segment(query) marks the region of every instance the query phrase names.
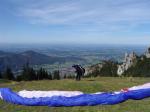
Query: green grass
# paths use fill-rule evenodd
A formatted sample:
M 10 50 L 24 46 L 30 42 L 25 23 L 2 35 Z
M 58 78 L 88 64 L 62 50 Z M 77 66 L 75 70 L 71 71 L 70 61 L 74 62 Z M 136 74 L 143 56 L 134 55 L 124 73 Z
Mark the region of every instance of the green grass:
M 67 80 L 58 80 L 60 81 L 54 80 L 53 81 L 47 80 L 40 81 L 24 82 L 12 82 L 8 81 L 0 80 L 0 87 L 9 87 L 13 89 L 15 91 L 24 90 L 22 89 L 33 90 L 77 90 L 82 91 L 87 93 L 91 93 L 101 91 L 112 91 L 119 90 L 122 88 L 124 88 L 142 84 L 150 81 L 150 78 L 132 78 L 134 79 L 126 78 L 117 78 L 103 77 L 100 77 L 96 78 L 86 78 L 81 81 L 78 82 L 70 79 L 71 80 L 65 79 Z M 150 99 L 148 98 L 146 99 L 137 101 L 129 100 L 123 103 L 115 105 L 108 105 L 106 106 L 102 105 L 96 106 L 76 107 L 59 107 L 35 106 L 34 107 L 28 106 L 23 106 L 10 104 L 0 100 L 0 112 L 150 112 Z

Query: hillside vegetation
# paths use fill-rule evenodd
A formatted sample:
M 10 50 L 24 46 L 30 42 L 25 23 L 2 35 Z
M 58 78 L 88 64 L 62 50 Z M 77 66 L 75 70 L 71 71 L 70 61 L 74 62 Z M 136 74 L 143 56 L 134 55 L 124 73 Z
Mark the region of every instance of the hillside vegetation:
M 115 77 L 117 78 L 107 77 L 99 77 L 95 78 L 86 78 L 81 80 L 83 81 L 78 82 L 74 80 L 69 79 L 61 80 L 47 80 L 35 81 L 23 82 L 25 81 L 18 82 L 10 81 L 0 80 L 0 87 L 10 87 L 14 91 L 18 91 L 26 89 L 27 90 L 74 90 L 82 91 L 88 93 L 92 93 L 100 91 L 106 91 L 104 92 L 111 91 L 120 90 L 121 88 L 125 88 L 138 85 L 149 82 L 150 80 L 150 78 L 121 78 Z M 111 105 L 103 106 L 102 105 L 96 106 L 76 107 L 56 107 L 38 106 L 40 107 L 24 106 L 16 105 L 7 103 L 1 100 L 0 101 L 0 112 L 150 112 L 150 108 L 149 103 L 150 105 L 150 99 L 148 98 L 143 100 L 137 101 L 129 100 L 123 103 L 115 105 Z
M 145 56 L 141 56 L 136 58 L 131 66 L 132 67 L 130 67 L 126 70 L 124 72 L 122 75 L 122 76 L 127 77 L 150 77 L 150 58 L 146 58 Z M 118 64 L 119 66 L 118 62 L 113 61 L 109 60 L 107 61 L 103 61 L 105 62 L 101 63 L 101 66 L 97 66 L 100 64 L 97 64 L 93 65 L 89 68 L 92 72 L 88 74 L 88 76 L 92 76 L 94 77 L 98 76 L 111 77 L 117 77 L 118 75 L 117 76 Z
M 141 59 L 137 59 L 137 60 L 133 66 L 127 70 L 124 74 L 126 76 L 128 76 L 129 73 L 131 75 L 129 76 L 138 77 L 136 76 L 141 77 L 150 77 L 150 58 L 143 57 L 142 61 Z

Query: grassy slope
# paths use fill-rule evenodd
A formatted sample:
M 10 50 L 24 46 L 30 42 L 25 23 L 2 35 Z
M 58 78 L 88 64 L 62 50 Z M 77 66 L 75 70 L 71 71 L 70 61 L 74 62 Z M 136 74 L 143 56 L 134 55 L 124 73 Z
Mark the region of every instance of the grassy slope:
M 42 81 L 22 82 L 19 83 L 15 82 L 4 82 L 3 80 L 3 84 L 1 79 L 0 81 L 0 87 L 9 87 L 13 89 L 15 91 L 24 90 L 22 89 L 33 90 L 77 90 L 82 91 L 88 93 L 96 92 L 101 91 L 110 91 L 119 90 L 122 88 L 128 87 L 145 83 L 150 81 L 150 78 L 134 78 L 132 81 L 128 78 L 107 78 L 103 77 L 101 78 L 85 79 L 81 80 L 83 81 L 77 82 L 73 80 L 68 80 L 52 81 L 46 80 Z M 150 99 L 143 99 L 145 100 L 135 101 L 130 100 L 123 103 L 117 105 L 107 106 L 103 106 L 83 107 L 49 107 L 45 106 L 35 107 L 19 106 L 17 105 L 9 104 L 1 100 L 0 101 L 0 112 L 150 112 Z

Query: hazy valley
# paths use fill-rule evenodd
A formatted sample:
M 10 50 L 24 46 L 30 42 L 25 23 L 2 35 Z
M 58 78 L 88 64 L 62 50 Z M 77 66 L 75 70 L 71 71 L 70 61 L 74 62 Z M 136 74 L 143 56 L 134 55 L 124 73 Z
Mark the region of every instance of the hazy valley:
M 111 60 L 115 61 L 122 62 L 125 52 L 129 53 L 133 51 L 140 55 L 144 53 L 147 47 L 143 46 L 119 45 L 99 45 L 95 46 L 81 45 L 83 46 L 77 45 L 73 46 L 69 45 L 68 46 L 54 45 L 34 45 L 36 46 L 24 45 L 21 46 L 17 45 L 14 45 L 10 46 L 1 46 L 0 49 L 0 70 L 3 71 L 8 65 L 15 72 L 21 70 L 23 66 L 27 63 L 28 63 L 36 69 L 40 68 L 41 67 L 45 68 L 47 71 L 51 72 L 59 69 L 65 72 L 72 71 L 71 66 L 74 64 L 80 64 L 84 66 L 88 66 L 99 63 L 104 60 Z

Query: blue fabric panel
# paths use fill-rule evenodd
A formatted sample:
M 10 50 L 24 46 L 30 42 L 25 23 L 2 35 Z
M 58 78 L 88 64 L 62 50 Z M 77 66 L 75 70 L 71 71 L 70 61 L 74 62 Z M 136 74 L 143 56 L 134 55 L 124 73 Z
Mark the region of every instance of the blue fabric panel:
M 53 107 L 66 106 L 86 106 L 103 105 L 112 105 L 120 103 L 125 101 L 129 99 L 138 100 L 140 100 L 144 98 L 150 97 L 150 89 L 146 89 L 134 90 L 126 92 L 122 92 L 118 94 L 115 94 L 111 92 L 108 92 L 100 94 L 84 94 L 76 96 L 71 97 L 57 96 L 50 97 L 32 98 L 25 98 L 18 95 L 10 89 L 8 88 L 1 88 L 0 91 L 3 98 L 3 100 L 7 101 L 7 102 L 20 105 L 33 106 L 49 106 Z

